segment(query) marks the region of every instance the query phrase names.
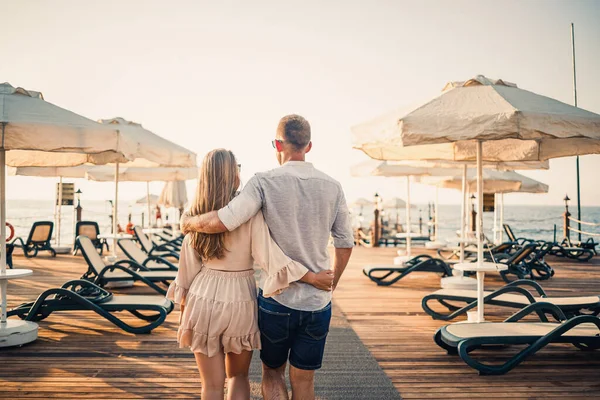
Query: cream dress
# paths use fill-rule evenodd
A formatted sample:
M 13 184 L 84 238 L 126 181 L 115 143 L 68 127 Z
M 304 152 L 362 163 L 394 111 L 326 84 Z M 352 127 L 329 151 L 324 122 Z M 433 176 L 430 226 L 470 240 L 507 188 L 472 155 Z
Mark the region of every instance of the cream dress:
M 180 347 L 189 347 L 194 352 L 198 352 L 211 357 L 221 352 L 239 353 L 261 348 L 257 314 L 257 293 L 253 267 L 256 262 L 265 276 L 262 284 L 264 297 L 273 296 L 288 287 L 289 283 L 299 280 L 308 272 L 307 268 L 287 257 L 272 239 L 261 211 L 256 216 L 226 236 L 226 246 L 228 250 L 222 259 L 209 260 L 203 263 L 195 249 L 191 246 L 189 234 L 184 238 L 181 250 L 177 277 L 169 287 L 167 297 L 179 304 L 185 305 L 178 331 L 178 342 Z

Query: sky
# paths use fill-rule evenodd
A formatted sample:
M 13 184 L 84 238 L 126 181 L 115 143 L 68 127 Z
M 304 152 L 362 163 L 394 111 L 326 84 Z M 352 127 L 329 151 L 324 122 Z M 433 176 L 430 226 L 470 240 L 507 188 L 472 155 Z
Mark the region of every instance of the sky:
M 0 0 L 3 15 L 1 43 L 0 81 L 43 92 L 45 100 L 93 119 L 120 117 L 140 123 L 146 128 L 198 153 L 200 162 L 205 153 L 219 146 L 233 150 L 242 166 L 243 180 L 248 180 L 253 173 L 278 166 L 271 146 L 278 120 L 286 114 L 298 113 L 310 120 L 314 147 L 306 159 L 342 183 L 349 202 L 361 196 L 371 199 L 376 191 L 384 198 L 405 197 L 405 183 L 399 178 L 351 178 L 350 166 L 367 158 L 360 151 L 351 149 L 350 127 L 389 111 L 437 96 L 447 81 L 466 80 L 479 74 L 516 83 L 519 87 L 569 103 L 573 103 L 573 89 L 570 24 L 575 23 L 578 106 L 600 114 L 600 1 L 585 0 L 475 1 L 312 1 L 114 1 L 90 2 L 60 0 L 27 2 Z M 506 204 L 560 205 L 565 194 L 576 199 L 575 158 L 552 159 L 550 171 L 525 171 L 526 175 L 550 185 L 550 193 L 543 195 L 510 194 L 505 197 Z M 55 178 L 7 177 L 7 198 L 12 199 L 30 198 L 53 199 Z M 596 185 L 595 173 L 600 167 L 600 155 L 581 156 L 582 206 L 600 206 L 600 185 Z M 82 199 L 107 200 L 113 195 L 112 184 L 81 181 L 75 183 L 84 193 Z M 123 183 L 119 191 L 125 200 L 145 196 L 144 183 Z M 417 183 L 410 192 L 416 203 L 433 201 L 435 189 Z M 461 194 L 445 188 L 439 195 L 442 204 L 459 204 Z M 196 182 L 189 181 L 188 192 L 192 199 Z M 152 192 L 159 193 L 162 183 L 152 183 Z

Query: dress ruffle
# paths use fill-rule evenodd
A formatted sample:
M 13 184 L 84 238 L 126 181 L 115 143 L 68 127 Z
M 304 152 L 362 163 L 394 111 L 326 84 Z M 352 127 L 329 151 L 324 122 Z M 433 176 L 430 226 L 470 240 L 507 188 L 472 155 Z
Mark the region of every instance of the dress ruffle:
M 177 281 L 175 279 L 170 285 L 167 291 L 166 297 L 171 300 L 177 304 L 185 304 L 185 302 L 189 289 L 186 289 L 178 285 Z
M 181 348 L 188 347 L 194 353 L 198 352 L 206 355 L 210 357 L 214 356 L 220 353 L 232 353 L 239 354 L 243 351 L 250 351 L 261 348 L 260 332 L 259 331 L 243 336 L 238 337 L 218 336 L 209 337 L 208 335 L 195 331 L 192 329 L 184 330 L 180 329 L 178 332 L 178 343 Z
M 263 297 L 271 297 L 280 293 L 284 290 L 289 287 L 290 283 L 297 281 L 303 277 L 309 270 L 301 264 L 295 261 L 291 261 L 281 269 L 267 277 L 262 283 Z

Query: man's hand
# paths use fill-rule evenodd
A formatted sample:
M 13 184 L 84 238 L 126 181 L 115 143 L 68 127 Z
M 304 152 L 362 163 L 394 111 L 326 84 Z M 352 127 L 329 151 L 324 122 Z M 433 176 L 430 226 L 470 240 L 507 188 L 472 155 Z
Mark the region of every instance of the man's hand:
M 318 289 L 326 291 L 331 291 L 332 289 L 334 278 L 334 274 L 332 270 L 325 270 L 318 273 L 309 272 L 300 280 L 313 286 Z
M 211 211 L 211 212 L 196 216 L 191 216 L 187 213 L 183 214 L 180 220 L 180 228 L 183 234 L 186 234 L 192 232 L 198 232 L 212 234 L 225 232 L 228 230 L 219 218 L 217 211 Z

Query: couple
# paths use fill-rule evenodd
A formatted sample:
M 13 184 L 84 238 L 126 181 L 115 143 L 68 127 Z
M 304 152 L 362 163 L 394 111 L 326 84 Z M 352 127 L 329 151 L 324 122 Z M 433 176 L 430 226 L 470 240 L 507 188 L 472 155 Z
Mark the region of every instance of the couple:
M 321 367 L 331 316 L 331 298 L 350 257 L 354 243 L 346 201 L 340 184 L 305 161 L 305 155 L 312 148 L 310 124 L 299 115 L 289 115 L 280 120 L 273 145 L 280 167 L 254 176 L 239 195 L 234 196 L 240 183 L 238 165 L 233 154 L 226 150 L 214 150 L 205 157 L 200 174 L 196 200 L 189 213 L 182 216 L 182 232 L 187 233 L 182 245 L 178 276 L 169 289 L 168 296 L 181 306 L 181 319 L 177 338 L 181 347 L 190 347 L 194 353 L 202 380 L 202 400 L 223 399 L 224 383 L 227 377 L 228 399 L 250 399 L 248 372 L 253 350 L 259 348 L 263 367 L 262 393 L 265 399 L 288 399 L 285 374 L 288 361 L 293 400 L 314 399 L 314 372 Z M 257 296 L 253 267 L 254 262 L 261 268 L 259 291 Z M 331 234 L 335 248 L 334 258 L 331 265 L 327 246 Z

